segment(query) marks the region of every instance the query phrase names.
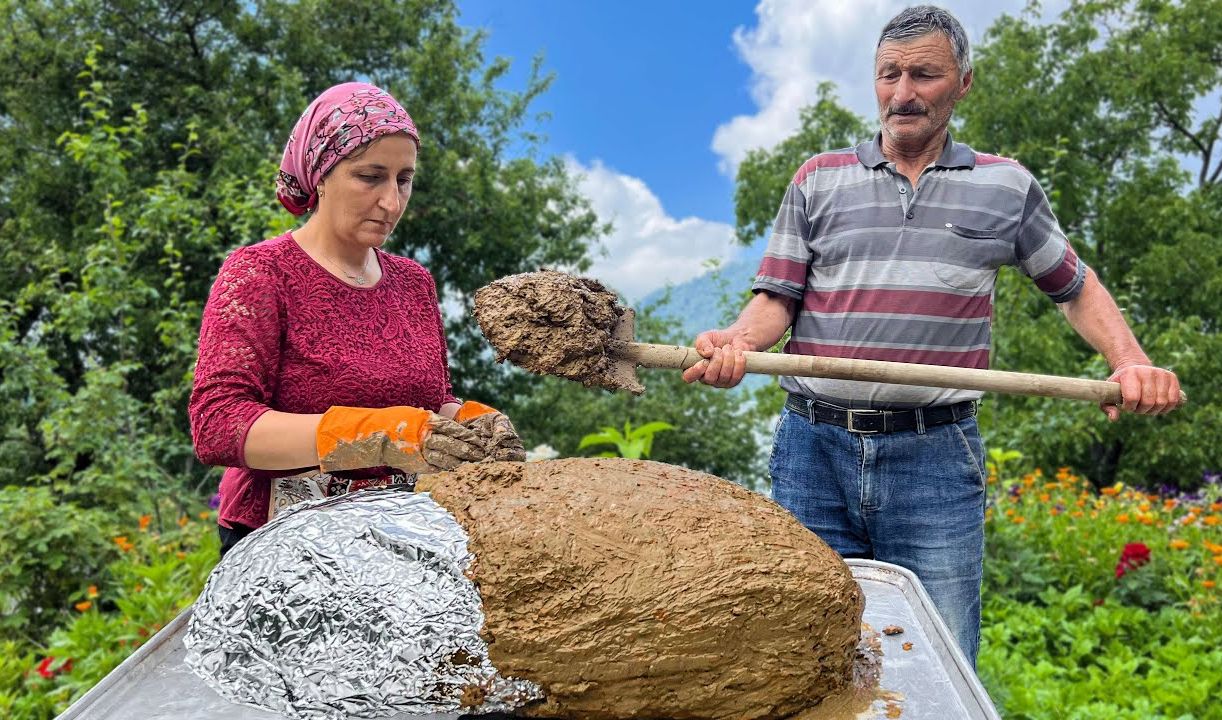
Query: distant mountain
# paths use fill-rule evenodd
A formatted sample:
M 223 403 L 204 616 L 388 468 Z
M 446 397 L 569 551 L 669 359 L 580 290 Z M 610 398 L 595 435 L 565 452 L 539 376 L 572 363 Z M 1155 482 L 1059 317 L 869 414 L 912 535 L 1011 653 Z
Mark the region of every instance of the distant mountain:
M 653 310 L 659 316 L 678 320 L 689 343 L 702 331 L 722 327 L 735 317 L 745 301 L 763 254 L 764 244 L 758 242 L 744 250 L 739 258 L 685 282 L 655 291 L 644 297 L 638 307 L 643 309 L 664 302 Z
M 691 345 L 698 334 L 706 330 L 720 328 L 732 322 L 749 297 L 749 291 L 759 266 L 765 246 L 762 241 L 745 249 L 739 258 L 685 282 L 655 291 L 646 296 L 638 305 L 638 309 L 650 308 L 657 316 L 677 321 L 681 329 L 681 343 Z M 766 376 L 750 375 L 744 381 L 743 386 L 753 389 L 774 380 Z

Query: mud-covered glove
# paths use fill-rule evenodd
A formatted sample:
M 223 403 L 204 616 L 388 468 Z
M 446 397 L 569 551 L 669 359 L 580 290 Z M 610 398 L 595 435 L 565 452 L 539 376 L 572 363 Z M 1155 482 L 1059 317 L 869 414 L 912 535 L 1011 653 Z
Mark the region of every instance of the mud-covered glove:
M 475 432 L 482 442 L 485 456 L 491 460 L 525 461 L 525 453 L 523 443 L 507 416 L 491 407 L 475 401 L 466 401 L 460 407 L 455 416 L 456 421 Z
M 488 454 L 485 449 L 487 440 L 472 429 L 431 411 L 408 406 L 400 406 L 378 409 L 335 406 L 324 412 L 316 433 L 316 444 L 321 471 L 328 472 L 390 466 L 411 473 L 428 473 L 452 469 L 462 463 L 484 459 Z

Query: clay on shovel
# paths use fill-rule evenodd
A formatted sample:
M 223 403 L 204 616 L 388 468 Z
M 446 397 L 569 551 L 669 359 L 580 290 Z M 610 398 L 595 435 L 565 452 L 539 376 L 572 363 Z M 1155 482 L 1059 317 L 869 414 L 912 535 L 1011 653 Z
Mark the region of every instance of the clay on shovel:
M 634 312 L 619 305 L 617 296 L 596 280 L 546 270 L 501 278 L 478 290 L 475 296 L 475 314 L 482 332 L 496 350 L 498 362 L 506 360 L 533 373 L 558 376 L 579 382 L 588 387 L 601 387 L 611 390 L 623 389 L 639 395 L 646 390 L 637 378 L 635 362 L 614 356 L 614 350 L 634 340 Z

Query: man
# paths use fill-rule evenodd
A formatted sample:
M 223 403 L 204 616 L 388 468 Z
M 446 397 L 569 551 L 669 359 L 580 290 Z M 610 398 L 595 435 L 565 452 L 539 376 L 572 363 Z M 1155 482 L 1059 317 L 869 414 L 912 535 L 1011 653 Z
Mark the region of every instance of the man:
M 979 153 L 950 139 L 947 129 L 955 104 L 968 94 L 973 79 L 967 38 L 959 21 L 942 9 L 922 5 L 902 11 L 882 30 L 875 57 L 875 86 L 882 132 L 854 148 L 816 155 L 799 168 L 784 198 L 753 289 L 756 294 L 730 328 L 701 333 L 695 345 L 705 359 L 684 373 L 684 379 L 729 388 L 742 380 L 744 351 L 768 350 L 792 327 L 787 353 L 987 368 L 994 282 L 1000 265 L 1015 264 L 1061 308 L 1072 327 L 1107 359 L 1123 392 L 1123 410 L 1145 414 L 1167 413 L 1179 403 L 1179 385 L 1174 373 L 1152 366 L 1107 291 L 1069 246 L 1036 179 L 1014 161 Z M 985 494 L 984 453 L 975 418 L 979 392 L 861 382 L 785 377 L 780 384 L 790 393 L 775 435 L 770 468 L 774 498 L 845 557 L 870 557 L 908 567 L 919 576 L 969 661 L 975 663 L 979 637 Z M 1115 421 L 1121 408 L 1102 408 Z

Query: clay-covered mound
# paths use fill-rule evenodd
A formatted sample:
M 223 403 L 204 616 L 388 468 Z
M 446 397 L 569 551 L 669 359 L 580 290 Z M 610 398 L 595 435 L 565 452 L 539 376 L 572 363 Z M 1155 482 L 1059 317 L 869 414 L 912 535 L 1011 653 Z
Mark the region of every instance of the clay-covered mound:
M 770 500 L 716 477 L 660 463 L 615 458 L 465 465 L 451 472 L 422 476 L 417 486 L 450 511 L 469 534 L 474 563 L 468 572 L 480 590 L 486 619 L 483 633 L 493 663 L 503 675 L 531 680 L 541 686 L 548 700 L 524 712 L 539 717 L 626 718 L 779 718 L 809 707 L 848 683 L 865 601 L 845 562 L 796 519 Z
M 481 330 L 496 351 L 498 363 L 506 359 L 531 372 L 558 376 L 577 381 L 587 386 L 643 391 L 635 377 L 624 377 L 607 354 L 613 331 L 626 310 L 617 304 L 617 296 L 596 280 L 546 270 L 507 276 L 479 289 L 475 296 L 475 314 Z

